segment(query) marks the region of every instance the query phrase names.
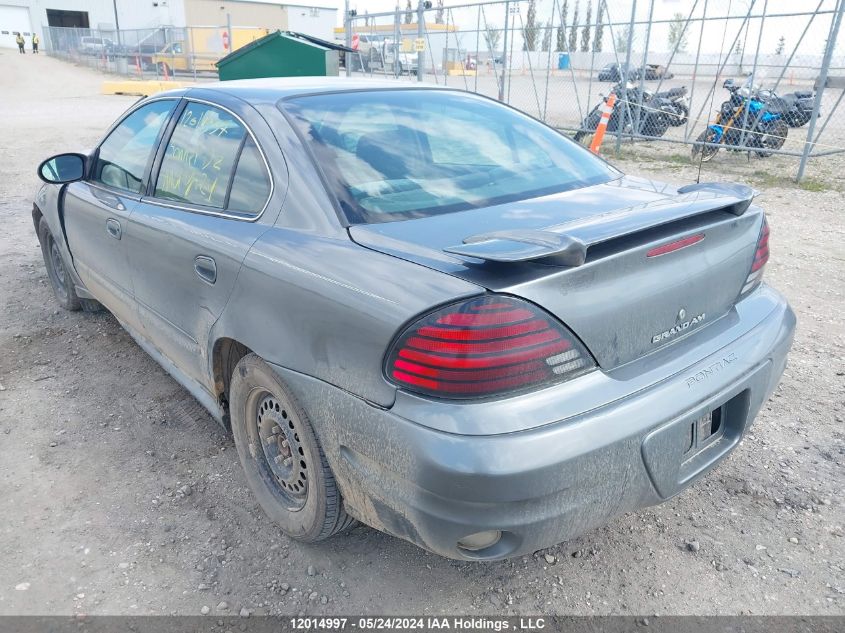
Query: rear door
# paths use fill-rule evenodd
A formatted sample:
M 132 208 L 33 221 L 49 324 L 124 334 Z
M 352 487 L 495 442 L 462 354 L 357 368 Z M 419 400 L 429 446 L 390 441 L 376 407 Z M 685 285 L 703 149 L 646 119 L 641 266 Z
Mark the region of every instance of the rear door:
M 251 107 L 237 100 L 226 101 L 226 105 L 188 99 L 174 118 L 156 161 L 155 173 L 146 196 L 141 200 L 132 216 L 131 239 L 128 246 L 139 316 L 146 336 L 160 351 L 191 377 L 203 383 L 207 372 L 208 333 L 226 304 L 245 256 L 254 242 L 275 219 L 280 206 L 272 204 L 274 185 L 265 155 L 250 127 L 263 126 L 262 138 L 272 138 L 265 122 Z
M 137 327 L 137 317 L 126 249 L 126 234 L 129 219 L 142 195 L 157 146 L 166 123 L 178 103 L 178 99 L 162 99 L 147 103 L 132 111 L 112 129 L 95 153 L 87 180 L 67 185 L 63 203 L 63 212 L 65 231 L 74 266 L 82 280 L 95 297 L 122 321 Z

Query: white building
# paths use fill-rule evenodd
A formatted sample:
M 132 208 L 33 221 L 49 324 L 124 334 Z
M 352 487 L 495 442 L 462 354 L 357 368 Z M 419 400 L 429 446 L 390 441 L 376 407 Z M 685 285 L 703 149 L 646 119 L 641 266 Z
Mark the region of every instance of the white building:
M 292 4 L 269 0 L 0 0 L 0 47 L 15 47 L 15 32 L 24 34 L 29 49 L 30 36 L 34 31 L 43 39 L 43 27 L 50 26 L 114 30 L 116 22 L 122 30 L 156 28 L 162 26 L 225 26 L 229 17 L 233 26 L 255 27 L 301 32 L 328 40 L 333 40 L 333 30 L 337 22 L 337 8 L 310 4 Z

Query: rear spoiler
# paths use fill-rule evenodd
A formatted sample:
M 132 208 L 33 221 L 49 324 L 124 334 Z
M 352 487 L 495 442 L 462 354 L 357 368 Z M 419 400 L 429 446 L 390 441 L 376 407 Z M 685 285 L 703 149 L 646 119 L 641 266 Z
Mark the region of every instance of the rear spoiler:
M 669 200 L 626 208 L 544 229 L 513 229 L 476 234 L 464 238 L 462 244 L 444 248 L 446 252 L 491 262 L 514 263 L 545 259 L 563 266 L 578 267 L 586 261 L 588 247 L 602 242 L 709 212 L 720 211 L 739 216 L 743 215 L 759 192 L 744 184 L 714 182 L 690 184 L 677 189 L 679 196 Z

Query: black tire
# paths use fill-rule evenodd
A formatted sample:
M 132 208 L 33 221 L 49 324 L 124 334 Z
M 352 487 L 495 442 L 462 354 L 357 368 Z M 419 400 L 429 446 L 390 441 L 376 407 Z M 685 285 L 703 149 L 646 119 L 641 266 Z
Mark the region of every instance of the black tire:
M 591 144 L 594 134 L 593 132 L 579 131 L 574 134 L 573 140 L 578 143 L 587 147 Z
M 772 150 L 778 150 L 784 145 L 788 132 L 789 126 L 782 120 L 780 119 L 767 126 L 761 131 L 760 144 L 764 149 L 756 152 L 759 157 L 768 157 L 772 155 Z
M 68 272 L 67 267 L 58 244 L 54 238 L 45 219 L 42 217 L 39 222 L 38 235 L 47 273 L 55 296 L 61 307 L 69 311 L 77 311 L 82 309 L 82 302 L 76 293 L 73 281 Z
M 333 474 L 306 414 L 289 389 L 263 360 L 255 354 L 248 354 L 239 361 L 232 375 L 230 393 L 230 417 L 237 451 L 249 485 L 265 513 L 290 537 L 303 542 L 316 542 L 327 538 L 347 528 L 355 522 L 344 510 L 342 498 Z
M 713 158 L 719 151 L 718 147 L 702 145 L 705 143 L 715 142 L 715 132 L 708 128 L 699 135 L 692 149 L 692 160 L 696 162 L 700 160 L 702 162 L 707 162 Z

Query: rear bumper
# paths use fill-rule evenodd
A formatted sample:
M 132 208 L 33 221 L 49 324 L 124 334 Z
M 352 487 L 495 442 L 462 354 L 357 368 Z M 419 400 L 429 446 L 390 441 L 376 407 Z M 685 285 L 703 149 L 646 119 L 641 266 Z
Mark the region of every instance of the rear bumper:
M 391 411 L 376 408 L 354 396 L 319 381 L 276 367 L 278 372 L 296 392 L 311 417 L 340 486 L 350 513 L 372 526 L 447 557 L 466 559 L 497 559 L 530 552 L 565 541 L 621 513 L 659 503 L 675 495 L 722 460 L 736 446 L 781 377 L 795 327 L 795 315 L 780 295 L 765 287 L 758 291 L 771 308 L 766 317 L 716 352 L 650 386 L 582 408 L 582 412 L 530 430 L 492 435 L 464 435 L 435 430 Z M 705 413 L 724 406 L 721 431 L 705 446 L 688 451 L 691 424 Z M 504 536 L 496 545 L 475 554 L 458 548 L 457 542 L 467 535 L 488 530 L 501 530 Z

